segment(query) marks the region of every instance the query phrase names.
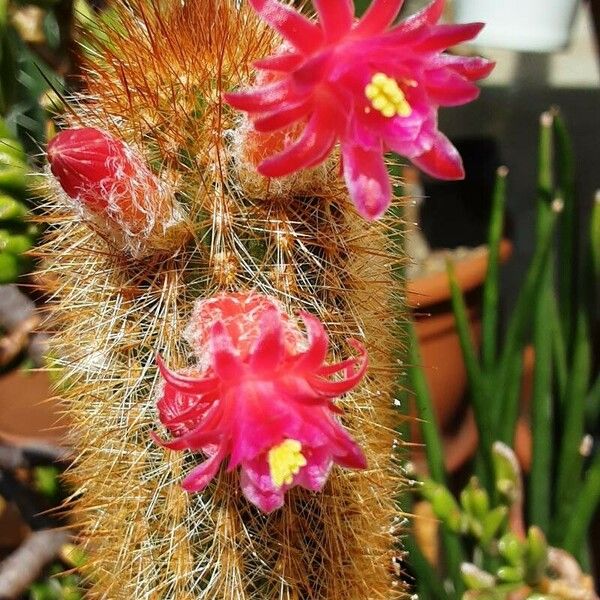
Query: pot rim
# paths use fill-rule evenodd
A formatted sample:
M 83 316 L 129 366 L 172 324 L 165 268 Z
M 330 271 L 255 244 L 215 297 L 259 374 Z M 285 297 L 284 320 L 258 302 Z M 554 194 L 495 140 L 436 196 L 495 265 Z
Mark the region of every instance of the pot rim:
M 449 278 L 444 270 L 407 281 L 407 305 L 411 308 L 425 308 L 449 300 L 451 296 Z M 463 292 L 468 292 L 478 287 L 484 282 L 487 270 L 489 250 L 486 245 L 483 251 L 458 260 L 454 263 L 456 275 L 459 285 Z M 500 263 L 503 264 L 508 261 L 512 254 L 513 248 L 512 241 L 503 238 L 500 245 Z

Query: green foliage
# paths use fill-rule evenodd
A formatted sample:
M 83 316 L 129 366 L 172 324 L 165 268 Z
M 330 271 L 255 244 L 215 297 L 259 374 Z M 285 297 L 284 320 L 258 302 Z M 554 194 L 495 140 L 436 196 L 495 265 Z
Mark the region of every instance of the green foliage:
M 34 469 L 33 473 L 34 483 L 34 487 L 38 493 L 50 500 L 55 500 L 59 498 L 60 492 L 60 485 L 59 476 L 60 470 L 55 466 L 39 466 Z
M 507 169 L 499 169 L 489 232 L 489 265 L 484 287 L 482 352 L 478 351 L 471 337 L 464 298 L 450 263 L 448 269 L 456 325 L 461 344 L 480 440 L 474 465 L 477 474 L 461 492 L 458 503 L 445 486 L 448 476 L 439 469 L 443 464 L 441 446 L 435 424 L 422 423 L 424 442 L 433 439 L 427 458 L 432 479 L 419 488 L 419 494 L 429 502 L 442 523 L 441 532 L 455 537 L 463 553 L 472 558 L 461 566 L 462 582 L 468 587 L 464 598 L 503 598 L 523 585 L 542 598 L 545 590 L 535 587 L 548 576 L 548 544 L 564 549 L 581 561 L 587 554 L 586 536 L 593 514 L 600 504 L 600 453 L 596 447 L 587 461 L 580 450 L 583 440 L 600 426 L 600 376 L 592 375 L 591 326 L 596 315 L 600 266 L 598 201 L 591 210 L 589 243 L 581 257 L 579 253 L 580 230 L 576 216 L 581 212 L 575 193 L 575 161 L 567 128 L 556 110 L 541 117 L 538 174 L 536 248 L 514 308 L 501 335 L 499 327 L 499 250 L 504 213 Z M 531 414 L 533 453 L 531 472 L 525 487 L 516 458 L 511 450 L 518 416 L 524 349 L 531 343 L 535 352 Z M 427 420 L 432 408 L 426 385 L 414 387 L 421 418 Z M 449 593 L 443 597 L 458 598 L 461 594 Z M 447 556 L 442 562 L 450 565 L 453 557 Z M 410 379 L 417 382 L 420 378 L 411 372 Z M 421 573 L 427 583 L 432 574 Z M 450 570 L 437 576 L 453 576 Z M 422 576 L 416 563 L 417 579 Z
M 28 171 L 27 156 L 23 146 L 19 140 L 10 133 L 10 129 L 5 121 L 0 118 L 0 285 L 15 282 L 21 274 L 29 269 L 31 261 L 25 254 L 30 250 L 37 235 L 37 228 L 28 222 L 28 210 L 26 204 L 28 197 Z
M 56 563 L 49 568 L 48 576 L 30 586 L 29 595 L 29 600 L 83 600 L 84 596 L 81 583 L 82 583 L 81 576 L 76 573 L 65 573 L 64 568 L 60 563 Z

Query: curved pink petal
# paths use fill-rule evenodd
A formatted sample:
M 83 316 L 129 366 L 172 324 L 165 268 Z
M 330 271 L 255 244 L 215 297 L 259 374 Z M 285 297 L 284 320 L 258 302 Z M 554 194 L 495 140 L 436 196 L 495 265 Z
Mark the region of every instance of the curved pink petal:
M 280 316 L 276 308 L 264 313 L 260 320 L 260 335 L 250 356 L 249 368 L 252 372 L 259 375 L 265 372 L 271 372 L 277 368 L 283 359 L 285 351 L 284 338 L 284 332 Z
M 425 77 L 427 93 L 433 102 L 442 106 L 458 106 L 469 102 L 475 99 L 479 96 L 480 92 L 479 88 L 474 84 L 467 80 L 461 75 L 449 69 L 437 69 L 432 71 L 428 71 Z
M 390 205 L 392 196 L 392 188 L 381 150 L 368 150 L 347 143 L 342 146 L 343 154 L 343 163 L 345 181 L 352 199 L 359 213 L 368 220 L 375 220 L 382 216 Z
M 174 428 L 179 425 L 192 421 L 196 422 L 200 419 L 204 418 L 211 407 L 218 399 L 218 394 L 214 392 L 210 394 L 199 396 L 192 396 L 186 399 L 189 406 L 179 405 L 171 399 L 164 396 L 159 402 L 159 411 L 161 408 L 161 422 L 168 428 Z
M 443 15 L 445 4 L 445 0 L 434 0 L 420 11 L 409 17 L 397 27 L 407 26 L 411 26 L 415 23 L 425 23 L 431 25 L 437 24 Z
M 369 8 L 354 29 L 353 34 L 358 36 L 365 37 L 374 35 L 383 31 L 396 19 L 403 5 L 404 0 L 373 0 Z
M 320 321 L 315 316 L 303 311 L 299 313 L 306 327 L 308 335 L 308 349 L 298 356 L 293 368 L 299 372 L 312 371 L 317 370 L 323 363 L 327 355 L 328 345 L 328 338 L 324 328 Z
M 185 478 L 182 483 L 182 488 L 188 492 L 198 492 L 203 491 L 210 482 L 215 476 L 225 455 L 225 450 L 221 445 L 213 455 L 191 471 Z
M 284 488 L 277 488 L 273 485 L 266 460 L 263 456 L 262 458 L 249 462 L 243 464 L 241 469 L 240 478 L 240 483 L 242 491 L 247 500 L 256 506 L 265 513 L 268 514 L 282 507 L 284 503 Z
M 171 450 L 187 450 L 185 449 L 199 450 L 210 444 L 217 442 L 222 435 L 222 432 L 216 431 L 198 431 L 194 430 L 180 437 L 169 440 L 164 440 L 153 432 L 150 433 L 151 437 L 155 442 L 164 447 Z
M 331 398 L 336 398 L 352 390 L 360 381 L 364 375 L 364 371 L 359 371 L 359 374 L 352 376 L 347 376 L 347 378 L 339 381 L 330 381 L 322 379 L 318 377 L 311 378 L 310 382 L 313 388 L 321 395 Z
M 156 360 L 161 374 L 163 378 L 166 382 L 174 387 L 179 391 L 188 394 L 199 395 L 213 390 L 217 384 L 217 379 L 214 377 L 206 378 L 202 378 L 187 376 L 171 371 L 166 365 L 162 357 L 157 356 Z
M 301 54 L 295 53 L 282 53 L 256 60 L 253 64 L 257 68 L 263 70 L 281 72 L 288 72 L 298 67 L 303 62 L 304 58 Z
M 469 24 L 449 24 L 439 25 L 431 29 L 430 34 L 424 39 L 420 41 L 415 45 L 415 49 L 421 52 L 438 52 L 472 39 L 479 33 L 484 26 L 484 23 L 471 23 Z
M 321 367 L 318 371 L 318 376 L 322 378 L 330 377 L 332 375 L 345 371 L 349 369 L 353 370 L 357 364 L 360 358 L 356 357 L 352 357 L 340 362 L 325 366 Z
M 457 150 L 447 138 L 442 134 L 438 133 L 437 138 L 431 150 L 419 156 L 411 158 L 412 162 L 418 167 L 428 174 L 439 179 L 452 180 L 463 179 L 465 175 L 461 157 Z
M 346 468 L 362 470 L 367 468 L 368 465 L 366 457 L 362 449 L 339 424 L 336 424 L 337 437 L 336 441 L 342 449 L 342 453 L 337 453 L 334 457 L 335 462 L 341 466 Z
M 297 121 L 307 116 L 311 110 L 311 104 L 307 101 L 302 103 L 290 106 L 280 110 L 272 112 L 255 120 L 253 124 L 256 131 L 263 132 L 271 132 L 288 127 Z
M 329 51 L 321 52 L 310 58 L 305 60 L 305 62 L 290 75 L 294 83 L 294 87 L 300 94 L 312 91 L 317 84 L 323 79 L 333 55 L 333 53 L 330 49 Z
M 257 12 L 266 22 L 283 36 L 289 43 L 302 52 L 309 53 L 322 44 L 323 40 L 323 35 L 319 27 L 303 16 L 296 11 L 274 0 L 250 0 L 250 3 Z
M 243 364 L 234 346 L 230 335 L 222 322 L 218 321 L 212 327 L 210 333 L 210 350 L 212 358 L 212 366 L 218 377 L 222 380 L 232 380 L 239 379 L 243 370 Z
M 311 118 L 299 139 L 280 153 L 260 163 L 257 170 L 263 175 L 269 177 L 281 177 L 325 160 L 336 141 L 335 131 L 325 126 L 321 115 L 315 114 Z
M 232 471 L 242 462 L 253 459 L 267 449 L 282 441 L 285 430 L 290 431 L 295 427 L 294 407 L 282 399 L 276 386 L 271 382 L 263 382 L 257 381 L 247 383 L 236 388 L 235 397 L 235 405 L 231 425 L 231 438 L 232 442 L 231 453 L 228 465 L 228 471 Z
M 237 109 L 248 112 L 260 112 L 272 110 L 278 107 L 283 102 L 289 102 L 291 94 L 290 86 L 288 80 L 284 79 L 259 87 L 244 91 L 224 93 L 224 98 L 228 104 Z
M 431 26 L 436 24 L 442 16 L 444 8 L 445 0 L 435 0 L 420 11 L 412 15 L 398 24 L 382 37 L 382 41 L 392 42 L 398 44 L 406 44 L 409 42 L 416 42 L 426 36 Z
M 475 81 L 487 77 L 495 67 L 495 62 L 479 57 L 467 57 L 452 55 L 446 53 L 442 53 L 430 62 L 430 66 L 434 68 L 445 68 L 450 69 L 471 81 Z
M 336 41 L 348 33 L 352 26 L 354 17 L 354 4 L 353 0 L 312 0 L 319 17 L 319 21 L 324 31 L 325 35 L 327 41 Z
M 302 468 L 294 480 L 294 485 L 299 485 L 311 491 L 318 492 L 322 490 L 330 473 L 333 462 L 330 452 L 326 447 L 322 446 L 312 449 L 307 459 L 307 465 Z

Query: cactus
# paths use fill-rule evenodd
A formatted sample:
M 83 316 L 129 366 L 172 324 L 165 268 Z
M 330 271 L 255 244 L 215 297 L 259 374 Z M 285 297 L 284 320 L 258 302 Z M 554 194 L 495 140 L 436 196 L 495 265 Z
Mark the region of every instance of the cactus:
M 393 572 L 398 510 L 394 500 L 402 478 L 394 467 L 393 354 L 398 344 L 394 326 L 400 305 L 392 270 L 402 260 L 386 233 L 397 226 L 392 215 L 372 225 L 359 219 L 339 177 L 339 160 L 335 155 L 319 167 L 276 181 L 267 180 L 248 167 L 248 140 L 244 141 L 244 120 L 221 101 L 222 93 L 254 82 L 250 62 L 272 51 L 277 41 L 250 9 L 231 0 L 194 0 L 166 5 L 133 0 L 117 7 L 98 39 L 89 41 L 84 94 L 73 99 L 66 125 L 74 127 L 97 127 L 119 137 L 145 158 L 185 214 L 186 227 L 174 249 L 132 254 L 71 212 L 62 193 L 54 188 L 46 204 L 48 228 L 41 252 L 44 258 L 42 272 L 53 291 L 51 325 L 55 332 L 53 353 L 64 373 L 60 387 L 77 457 L 67 476 L 74 490 L 72 511 L 87 544 L 92 597 L 150 599 L 368 599 L 401 597 L 403 591 Z M 288 492 L 285 507 L 267 516 L 246 501 L 224 469 L 203 494 L 188 495 L 179 484 L 194 458 L 161 448 L 150 439 L 156 423 L 157 353 L 173 368 L 189 366 L 192 352 L 182 338 L 196 299 L 212 297 L 216 292 L 251 289 L 277 298 L 291 314 L 305 309 L 325 322 L 335 358 L 347 356 L 346 339 L 352 336 L 366 341 L 370 359 L 369 376 L 358 389 L 340 400 L 345 424 L 366 452 L 369 470 L 356 473 L 335 468 L 322 494 L 315 494 L 296 488 Z

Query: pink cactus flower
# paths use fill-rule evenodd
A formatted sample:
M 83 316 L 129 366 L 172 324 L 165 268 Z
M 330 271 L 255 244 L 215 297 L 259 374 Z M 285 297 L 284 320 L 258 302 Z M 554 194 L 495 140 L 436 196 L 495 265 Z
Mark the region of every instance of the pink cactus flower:
M 359 354 L 339 363 L 327 365 L 328 340 L 322 324 L 317 318 L 306 313 L 300 314 L 306 328 L 306 336 L 274 299 L 253 292 L 221 295 L 198 303 L 186 334 L 199 361 L 197 367 L 178 373 L 171 371 L 159 359 L 159 366 L 164 382 L 157 404 L 160 420 L 174 438 L 167 442 L 153 436 L 160 444 L 172 450 L 201 452 L 208 458 L 188 474 L 181 485 L 189 492 L 201 492 L 215 476 L 222 462 L 228 458 L 227 471 L 233 471 L 239 467 L 241 488 L 246 498 L 267 514 L 281 507 L 287 490 L 297 485 L 316 492 L 323 488 L 333 464 L 354 469 L 366 469 L 366 460 L 362 451 L 335 417 L 340 411 L 333 403 L 333 399 L 351 390 L 359 384 L 367 369 L 367 356 L 364 347 L 356 340 L 349 341 Z
M 320 19 L 315 23 L 277 0 L 248 0 L 260 16 L 283 36 L 285 43 L 280 53 L 257 62 L 255 66 L 271 75 L 259 78 L 258 86 L 249 90 L 226 94 L 226 102 L 250 114 L 257 132 L 271 132 L 287 128 L 298 122 L 304 124 L 303 132 L 296 141 L 258 166 L 259 172 L 268 177 L 284 176 L 301 169 L 316 166 L 327 158 L 338 140 L 341 144 L 345 179 L 351 196 L 360 214 L 370 220 L 380 218 L 391 203 L 392 189 L 383 156 L 388 149 L 406 157 L 428 174 L 443 179 L 459 179 L 465 176 L 461 158 L 451 143 L 437 128 L 438 107 L 461 105 L 477 98 L 479 90 L 472 82 L 488 75 L 494 64 L 479 57 L 467 58 L 443 53 L 448 47 L 473 39 L 484 25 L 477 23 L 458 25 L 439 24 L 445 0 L 434 0 L 427 8 L 393 26 L 404 0 L 374 0 L 362 19 L 355 21 L 353 0 L 312 0 Z

